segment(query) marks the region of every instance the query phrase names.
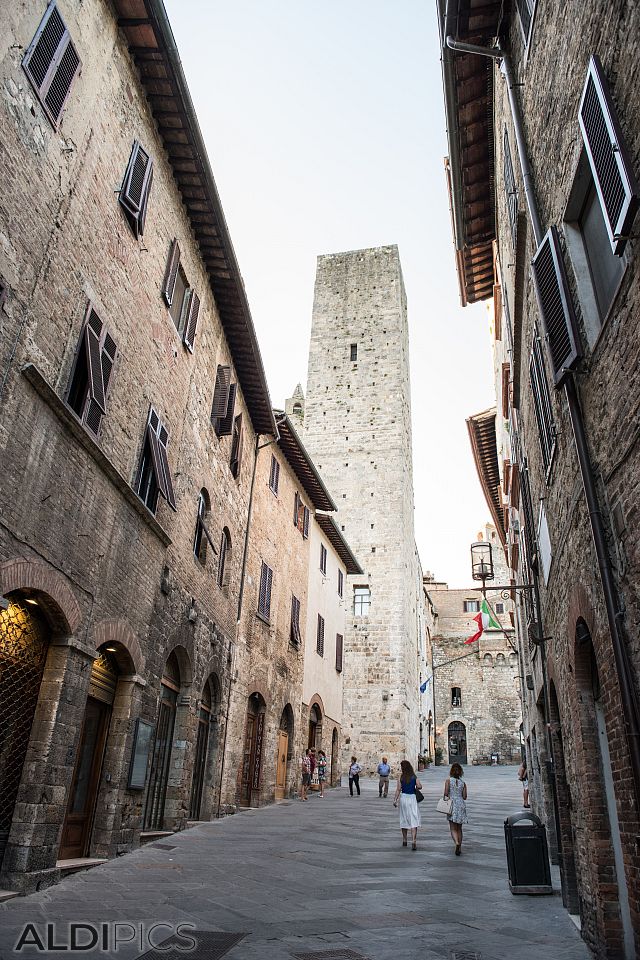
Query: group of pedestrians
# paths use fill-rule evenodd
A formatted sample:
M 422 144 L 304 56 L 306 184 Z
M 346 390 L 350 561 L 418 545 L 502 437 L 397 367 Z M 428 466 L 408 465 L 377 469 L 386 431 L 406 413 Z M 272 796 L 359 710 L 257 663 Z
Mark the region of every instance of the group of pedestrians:
M 314 775 L 317 769 L 317 777 L 319 788 L 319 797 L 324 799 L 324 787 L 326 779 L 327 758 L 325 752 L 321 749 L 317 751 L 315 748 L 307 748 L 301 761 L 302 777 L 300 801 L 308 801 L 308 791 L 312 783 Z

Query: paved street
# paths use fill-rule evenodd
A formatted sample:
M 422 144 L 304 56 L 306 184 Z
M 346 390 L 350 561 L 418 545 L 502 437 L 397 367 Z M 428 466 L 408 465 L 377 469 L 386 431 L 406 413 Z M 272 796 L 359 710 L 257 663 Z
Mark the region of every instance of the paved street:
M 346 786 L 330 792 L 323 801 L 315 796 L 307 803 L 288 802 L 200 826 L 68 879 L 48 891 L 0 905 L 0 957 L 10 958 L 20 930 L 30 921 L 44 935 L 46 921 L 55 921 L 58 940 L 64 941 L 68 922 L 153 924 L 189 922 L 198 930 L 237 932 L 245 937 L 225 955 L 231 960 L 280 960 L 321 951 L 326 960 L 366 957 L 372 960 L 427 960 L 480 957 L 484 960 L 537 960 L 541 955 L 551 960 L 587 960 L 589 954 L 562 905 L 559 893 L 552 897 L 514 897 L 508 890 L 503 833 L 503 817 L 520 809 L 521 795 L 514 767 L 468 769 L 470 824 L 466 829 L 462 857 L 455 858 L 445 818 L 434 810 L 446 768 L 433 769 L 423 779 L 425 798 L 418 852 L 402 848 L 392 799 L 378 800 L 376 783 L 365 780 L 361 797 L 349 798 Z M 133 944 L 105 954 L 128 959 L 145 952 Z M 19 956 L 43 956 L 36 948 L 24 948 Z M 215 957 L 223 953 L 199 951 L 192 956 Z M 154 937 L 157 943 L 168 935 L 166 931 Z M 63 956 L 52 949 L 46 956 Z

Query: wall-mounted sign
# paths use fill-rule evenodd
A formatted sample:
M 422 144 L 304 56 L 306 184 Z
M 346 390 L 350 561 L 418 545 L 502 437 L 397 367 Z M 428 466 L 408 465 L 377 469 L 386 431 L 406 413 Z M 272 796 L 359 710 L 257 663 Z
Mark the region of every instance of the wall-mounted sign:
M 153 735 L 154 725 L 138 718 L 136 724 L 128 781 L 128 788 L 134 790 L 144 790 L 146 779 L 148 761 Z

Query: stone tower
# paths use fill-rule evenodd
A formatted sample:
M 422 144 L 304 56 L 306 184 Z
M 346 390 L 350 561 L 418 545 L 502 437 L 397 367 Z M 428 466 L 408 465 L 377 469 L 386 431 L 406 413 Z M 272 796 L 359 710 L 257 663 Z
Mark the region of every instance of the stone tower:
M 294 391 L 293 395 L 285 400 L 285 412 L 294 422 L 296 427 L 301 433 L 303 427 L 305 407 L 305 399 L 301 384 L 299 382 Z
M 419 591 L 414 532 L 408 332 L 406 298 L 397 246 L 388 246 L 323 256 L 318 258 L 305 406 L 304 441 L 338 506 L 338 522 L 364 571 L 364 577 L 350 577 L 344 593 L 348 616 L 345 641 L 343 726 L 346 758 L 355 753 L 365 772 L 374 770 L 383 752 L 395 767 L 404 756 L 415 764 L 419 748 L 419 629 L 418 604 L 423 600 Z

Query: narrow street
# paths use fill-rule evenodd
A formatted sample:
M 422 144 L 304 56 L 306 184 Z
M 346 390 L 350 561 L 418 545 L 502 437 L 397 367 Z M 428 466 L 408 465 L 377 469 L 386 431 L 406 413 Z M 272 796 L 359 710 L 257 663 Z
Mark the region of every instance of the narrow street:
M 350 799 L 346 786 L 330 791 L 323 801 L 314 795 L 308 803 L 287 802 L 208 823 L 137 851 L 118 860 L 68 878 L 47 891 L 0 905 L 0 957 L 44 956 L 33 946 L 13 953 L 20 931 L 31 922 L 44 937 L 45 923 L 55 921 L 57 942 L 64 944 L 68 923 L 152 925 L 190 923 L 198 930 L 243 934 L 243 939 L 227 952 L 193 950 L 193 957 L 227 956 L 231 960 L 275 960 L 320 954 L 327 960 L 415 960 L 467 958 L 535 960 L 587 960 L 590 954 L 561 904 L 559 891 L 552 897 L 515 897 L 508 890 L 502 821 L 518 809 L 522 798 L 514 767 L 468 768 L 469 820 L 461 858 L 455 858 L 445 819 L 434 808 L 447 771 L 438 767 L 423 776 L 425 801 L 421 806 L 423 820 L 418 852 L 402 848 L 392 798 L 379 800 L 375 781 L 364 780 L 361 797 Z M 134 958 L 141 954 L 138 944 L 81 954 Z M 189 952 L 153 952 L 148 956 L 190 956 Z M 168 935 L 166 930 L 154 936 L 157 944 Z M 62 952 L 47 950 L 45 956 L 63 956 Z

